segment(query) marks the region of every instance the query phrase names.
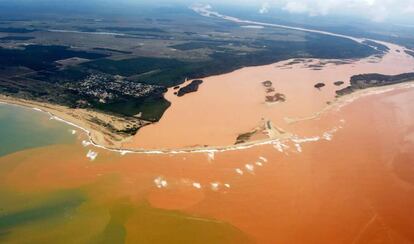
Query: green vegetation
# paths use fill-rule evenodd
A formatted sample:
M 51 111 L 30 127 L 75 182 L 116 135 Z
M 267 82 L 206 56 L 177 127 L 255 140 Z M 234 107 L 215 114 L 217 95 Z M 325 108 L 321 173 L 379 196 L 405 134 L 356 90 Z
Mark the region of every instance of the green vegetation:
M 93 48 L 93 50 L 102 51 L 107 51 L 115 53 L 126 54 L 130 54 L 133 53 L 129 51 L 115 50 L 117 49 L 105 48 Z
M 0 38 L 0 41 L 23 41 L 30 40 L 34 39 L 34 37 L 24 36 L 8 36 Z
M 414 51 L 405 50 L 405 52 L 409 55 L 413 56 L 414 58 Z
M 375 42 L 370 40 L 367 40 L 363 41 L 363 43 L 373 47 L 377 48 L 377 50 L 384 52 L 388 52 L 389 50 L 390 49 L 386 46 L 377 42 Z
M 152 28 L 134 27 L 105 27 L 104 29 L 112 31 L 127 32 L 149 32 L 164 33 L 165 31 L 161 29 L 157 28 Z
M 227 49 L 219 46 L 215 46 L 214 51 L 206 61 L 189 61 L 170 58 L 155 58 L 141 57 L 137 58 L 120 60 L 102 59 L 82 64 L 85 67 L 114 75 L 131 76 L 136 76 L 137 81 L 149 84 L 171 87 L 180 84 L 187 78 L 192 79 L 229 72 L 242 67 L 249 66 L 262 65 L 287 59 L 301 57 L 336 58 L 352 58 L 368 56 L 377 53 L 374 49 L 347 39 L 320 35 L 310 35 L 305 42 L 287 42 L 264 40 L 257 40 L 246 44 L 255 51 L 244 53 L 231 49 Z M 195 41 L 188 44 L 181 44 L 172 47 L 184 50 L 192 50 L 196 45 Z M 198 42 L 203 47 L 214 47 L 210 43 L 206 46 L 204 42 Z
M 257 130 L 253 130 L 253 131 L 245 133 L 238 135 L 237 140 L 236 138 L 236 143 L 234 144 L 239 144 L 244 143 L 250 140 L 251 137 L 257 133 Z
M 82 51 L 78 51 L 72 50 L 67 47 L 63 46 L 58 46 L 54 45 L 50 46 L 42 45 L 30 45 L 22 49 L 12 49 L 0 48 L 0 66 L 24 66 L 31 69 L 35 70 L 48 69 L 55 67 L 53 62 L 58 60 L 65 59 L 73 57 L 77 57 L 89 59 L 93 59 L 105 57 L 106 55 Z
M 74 108 L 89 108 L 116 115 L 129 117 L 139 115 L 141 119 L 149 121 L 158 121 L 171 104 L 162 97 L 168 88 L 182 84 L 185 79 L 196 79 L 229 72 L 248 66 L 264 65 L 292 58 L 359 58 L 382 52 L 367 45 L 343 38 L 276 28 L 251 29 L 241 28 L 239 24 L 212 18 L 206 18 L 196 14 L 186 6 L 178 6 L 153 9 L 143 6 L 138 16 L 135 11 L 131 18 L 114 18 L 107 16 L 102 22 L 97 15 L 85 16 L 85 19 L 71 18 L 70 12 L 67 19 L 60 21 L 51 21 L 46 19 L 40 23 L 28 20 L 14 21 L 0 23 L 0 32 L 9 33 L 0 44 L 0 92 L 8 95 L 63 105 Z M 33 45 L 24 46 L 18 41 L 26 41 L 25 37 L 11 33 L 31 33 Z M 49 30 L 62 30 L 63 35 Z M 57 42 L 60 45 L 49 45 Z M 279 95 L 273 99 L 281 99 Z
M 376 87 L 389 85 L 401 83 L 410 81 L 414 81 L 414 73 L 406 73 L 395 75 L 386 75 L 374 73 L 370 73 L 372 74 L 367 74 L 355 75 L 351 77 L 350 86 L 336 91 L 336 95 L 341 96 L 346 95 L 354 92 L 358 90 L 364 89 L 372 87 Z
M 22 33 L 20 34 L 26 33 L 30 33 L 38 30 L 34 29 L 25 28 L 9 27 L 0 27 L 0 32 L 5 33 Z
M 127 116 L 135 116 L 142 112 L 141 118 L 148 121 L 154 122 L 158 121 L 166 110 L 171 104 L 163 98 L 163 92 L 158 94 L 151 94 L 150 96 L 137 99 L 131 98 L 124 98 L 120 100 L 111 103 L 103 104 L 95 104 L 96 108 L 100 110 L 110 112 L 116 114 L 121 114 Z
M 175 69 L 178 69 L 185 64 L 184 63 L 175 59 L 157 58 L 140 57 L 138 58 L 128 59 L 115 61 L 115 60 L 106 59 L 102 59 L 82 64 L 82 66 L 100 71 L 106 73 L 114 75 L 130 76 L 135 75 L 144 74 L 150 72 L 154 72 L 155 74 L 162 73 L 167 73 L 174 72 Z M 157 80 L 159 81 L 155 83 L 162 83 L 167 81 Z
M 207 48 L 215 50 L 219 50 L 223 51 L 226 49 L 222 46 L 227 46 L 231 43 L 232 46 L 239 46 L 243 45 L 237 41 L 230 41 L 232 42 L 226 41 L 220 41 L 214 40 L 206 41 L 208 40 L 204 40 L 200 41 L 193 41 L 175 45 L 169 46 L 172 48 L 177 49 L 182 51 L 186 51 L 198 49 Z
M 313 86 L 318 89 L 320 89 L 325 86 L 325 84 L 321 82 L 318 83 Z
M 180 97 L 183 96 L 188 93 L 196 92 L 198 90 L 199 84 L 200 86 L 203 82 L 203 80 L 192 80 L 191 83 L 184 87 L 180 88 L 176 94 L 176 95 Z

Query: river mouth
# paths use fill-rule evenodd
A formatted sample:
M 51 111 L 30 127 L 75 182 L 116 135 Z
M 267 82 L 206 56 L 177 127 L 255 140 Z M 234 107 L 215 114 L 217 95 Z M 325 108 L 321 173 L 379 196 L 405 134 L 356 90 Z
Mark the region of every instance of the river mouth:
M 274 139 L 281 139 L 298 134 L 291 122 L 315 117 L 336 102 L 336 91 L 348 86 L 353 75 L 371 73 L 394 75 L 414 71 L 414 58 L 406 53 L 404 47 L 389 43 L 372 40 L 366 40 L 328 32 L 243 20 L 215 12 L 208 7 L 199 6 L 192 9 L 203 16 L 221 18 L 227 21 L 244 24 L 251 24 L 260 26 L 292 29 L 346 38 L 360 43 L 371 42 L 376 42 L 387 47 L 388 51 L 382 55 L 376 55 L 358 60 L 291 59 L 268 65 L 244 68 L 225 74 L 204 78 L 197 92 L 178 98 L 174 93 L 174 89 L 170 89 L 164 97 L 172 104 L 158 123 L 152 124 L 142 128 L 132 140 L 123 144 L 124 148 L 145 150 L 160 149 L 164 151 L 181 148 L 198 150 L 220 148 L 233 148 L 239 143 L 252 144 L 256 141 L 260 143 Z M 269 129 L 269 123 L 273 128 Z
M 290 122 L 312 117 L 336 102 L 336 91 L 348 86 L 351 76 L 358 74 L 377 73 L 392 75 L 414 71 L 414 58 L 403 52 L 404 48 L 393 44 L 380 42 L 390 49 L 384 56 L 374 56 L 359 60 L 294 59 L 263 66 L 245 68 L 226 74 L 204 78 L 197 92 L 181 97 L 176 96 L 173 89 L 169 90 L 165 96 L 172 104 L 159 122 L 142 128 L 132 140 L 122 145 L 126 148 L 148 150 L 155 149 L 171 150 L 179 148 L 219 148 L 235 146 L 238 137 L 248 134 L 253 131 L 257 131 L 249 142 L 278 139 L 269 135 L 269 131 L 264 128 L 266 123 L 270 122 L 277 128 L 276 132 L 283 132 L 287 134 L 298 134 Z M 271 83 L 268 87 L 263 83 L 267 81 Z M 315 87 L 322 83 L 322 87 Z
M 132 243 L 140 237 L 133 234 L 140 225 L 143 216 L 170 216 L 175 221 L 150 222 L 162 226 L 163 231 L 173 228 L 179 220 L 191 220 L 185 228 L 198 222 L 214 224 L 215 233 L 222 233 L 223 238 L 237 238 L 247 236 L 254 242 L 267 243 L 349 243 L 356 239 L 364 243 L 382 240 L 414 240 L 411 230 L 414 223 L 409 214 L 414 205 L 412 168 L 414 119 L 412 111 L 414 88 L 407 87 L 361 97 L 338 110 L 332 110 L 321 115 L 318 120 L 309 120 L 294 124 L 299 134 L 305 136 L 234 151 L 226 151 L 214 153 L 160 154 L 132 154 L 122 155 L 78 143 L 50 146 L 21 151 L 0 158 L 0 191 L 8 193 L 8 200 L 23 193 L 30 205 L 14 205 L 2 199 L 0 203 L 5 212 L 39 203 L 39 192 L 44 195 L 46 203 L 54 199 L 55 194 L 64 194 L 56 209 L 62 215 L 43 215 L 29 224 L 19 223 L 7 227 L 10 235 L 3 236 L 4 240 L 17 238 L 29 230 L 33 238 L 44 238 L 42 226 L 47 226 L 53 223 L 60 232 L 78 233 L 73 237 L 95 235 L 112 226 L 110 216 L 126 216 L 116 223 L 125 230 L 126 235 Z M 331 133 L 313 137 L 315 131 L 331 128 Z M 91 149 L 98 153 L 96 158 L 85 157 Z M 144 233 L 153 235 L 159 229 L 155 228 Z M 58 233 L 51 230 L 49 237 L 54 239 Z M 185 232 L 174 237 L 185 237 Z
M 22 118 L 0 122 L 14 125 L 0 128 L 0 146 L 9 144 L 9 132 L 23 132 L 17 141 L 33 140 L 34 144 L 27 147 L 10 143 L 13 149 L 0 152 L 0 243 L 55 243 L 63 240 L 75 243 L 101 242 L 106 239 L 113 243 L 332 243 L 414 243 L 414 163 L 414 82 L 363 90 L 335 99 L 335 91 L 348 85 L 351 75 L 362 73 L 398 74 L 414 70 L 414 60 L 399 51 L 402 47 L 385 43 L 391 49 L 386 55 L 359 60 L 289 60 L 265 66 L 245 68 L 228 74 L 205 78 L 198 91 L 179 98 L 169 91 L 166 96 L 174 104 L 159 123 L 146 127 L 135 138 L 120 149 L 93 143 L 92 132 L 81 126 L 61 119 L 57 116 L 9 106 L 8 117 L 12 114 Z M 34 130 L 38 133 L 21 131 L 24 126 Z M 16 120 L 25 122 L 18 127 Z

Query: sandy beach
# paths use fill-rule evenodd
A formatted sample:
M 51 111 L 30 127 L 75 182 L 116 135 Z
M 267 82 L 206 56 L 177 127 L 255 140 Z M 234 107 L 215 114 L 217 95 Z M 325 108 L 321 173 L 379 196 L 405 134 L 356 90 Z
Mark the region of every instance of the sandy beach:
M 115 129 L 124 129 L 137 122 L 135 121 L 126 119 L 86 109 L 73 109 L 58 105 L 40 102 L 21 99 L 8 96 L 0 95 L 0 102 L 15 105 L 32 108 L 38 111 L 47 113 L 52 118 L 71 125 L 81 130 L 87 134 L 92 143 L 105 147 L 112 148 L 120 148 L 124 142 L 130 139 L 130 136 L 128 136 L 113 132 L 104 125 L 110 123 Z M 100 121 L 99 125 L 96 121 Z M 144 121 L 142 125 L 146 125 Z

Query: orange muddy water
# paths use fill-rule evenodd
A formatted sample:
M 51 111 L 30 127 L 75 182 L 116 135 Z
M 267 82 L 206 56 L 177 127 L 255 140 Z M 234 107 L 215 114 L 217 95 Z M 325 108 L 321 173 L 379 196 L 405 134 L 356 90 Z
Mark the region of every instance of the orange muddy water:
M 0 187 L 4 194 L 16 193 L 19 197 L 42 194 L 50 195 L 59 192 L 82 192 L 82 203 L 71 211 L 66 207 L 65 214 L 39 217 L 28 222 L 6 225 L 0 215 L 0 239 L 10 243 L 21 240 L 54 242 L 60 238 L 77 241 L 94 240 L 105 237 L 132 243 L 154 241 L 176 243 L 241 243 L 245 242 L 268 243 L 414 243 L 414 166 L 414 88 L 405 88 L 360 98 L 338 110 L 333 110 L 322 115 L 319 120 L 309 120 L 296 124 L 307 136 L 307 140 L 301 137 L 243 150 L 223 152 L 210 156 L 204 153 L 146 155 L 142 154 L 131 154 L 123 155 L 82 145 L 59 145 L 23 151 L 0 158 Z M 2 203 L 2 211 L 11 211 L 15 208 L 25 209 L 39 200 L 26 200 L 23 205 L 19 200 L 17 205 L 11 200 Z M 89 150 L 97 151 L 97 157 L 92 161 L 85 156 Z M 45 236 L 43 228 L 54 225 L 49 234 Z
M 171 101 L 172 105 L 165 113 L 159 122 L 148 126 L 141 129 L 131 142 L 123 146 L 127 148 L 178 148 L 198 146 L 224 146 L 234 144 L 238 135 L 248 132 L 266 121 L 270 121 L 279 128 L 289 132 L 294 133 L 285 119 L 308 117 L 320 111 L 335 99 L 335 91 L 348 86 L 351 75 L 367 73 L 396 74 L 414 71 L 414 58 L 406 54 L 403 47 L 387 43 L 382 43 L 391 49 L 383 58 L 374 56 L 360 60 L 329 60 L 309 59 L 291 63 L 298 60 L 289 60 L 269 65 L 256 67 L 248 67 L 226 74 L 205 78 L 197 93 L 188 94 L 182 97 L 175 96 L 172 88 L 166 95 L 166 99 Z M 285 95 L 287 101 L 274 104 L 265 103 L 266 89 L 261 82 L 270 80 L 275 91 Z M 320 81 L 327 85 L 319 90 L 313 87 Z M 334 81 L 344 81 L 344 85 L 338 86 L 334 85 Z
M 234 144 L 238 135 L 248 132 L 267 121 L 290 134 L 289 138 L 271 141 L 271 144 L 224 152 L 123 154 L 93 147 L 79 130 L 72 134 L 78 138 L 76 143 L 59 144 L 20 150 L 0 157 L 0 242 L 9 243 L 161 243 L 378 243 L 414 243 L 414 88 L 412 83 L 378 89 L 375 94 L 354 97 L 353 101 L 334 107 L 314 118 L 291 123 L 293 119 L 308 118 L 321 111 L 335 99 L 335 90 L 348 86 L 351 75 L 366 73 L 396 74 L 414 71 L 414 58 L 405 54 L 402 47 L 385 43 L 391 49 L 385 56 L 354 60 L 290 60 L 264 66 L 244 68 L 231 73 L 205 78 L 198 92 L 176 97 L 171 89 L 166 96 L 172 103 L 160 122 L 143 128 L 126 147 L 137 148 L 180 148 L 192 146 L 226 146 Z M 287 101 L 273 104 L 265 103 L 266 88 L 261 82 L 270 80 L 275 92 L 283 94 Z M 313 88 L 318 81 L 327 84 L 320 89 Z M 334 86 L 334 81 L 345 81 L 342 86 Z

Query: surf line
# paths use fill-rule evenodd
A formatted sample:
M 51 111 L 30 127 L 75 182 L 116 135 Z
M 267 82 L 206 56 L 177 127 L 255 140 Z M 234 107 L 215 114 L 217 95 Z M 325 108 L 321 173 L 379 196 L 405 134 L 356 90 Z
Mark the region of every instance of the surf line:
M 271 145 L 291 140 L 297 138 L 297 135 L 293 135 L 288 133 L 282 137 L 274 138 L 270 138 L 242 143 L 241 144 L 224 146 L 198 147 L 181 148 L 171 149 L 143 149 L 113 148 L 101 145 L 97 143 L 93 140 L 91 131 L 83 127 L 59 117 L 51 112 L 35 107 L 23 104 L 19 104 L 8 101 L 0 100 L 0 104 L 3 104 L 33 109 L 38 112 L 44 113 L 50 116 L 50 118 L 69 125 L 80 130 L 86 134 L 91 145 L 95 147 L 113 152 L 120 153 L 121 155 L 130 154 L 179 154 L 202 153 L 217 153 L 229 151 L 243 150 L 265 145 Z M 348 105 L 362 97 L 389 92 L 398 89 L 403 89 L 414 88 L 414 81 L 410 82 L 386 86 L 370 90 L 364 91 L 362 89 L 360 94 L 350 94 L 335 102 L 321 111 L 308 118 L 297 119 L 291 122 L 297 122 L 305 120 L 314 119 L 320 116 L 324 113 L 333 109 L 340 109 Z

